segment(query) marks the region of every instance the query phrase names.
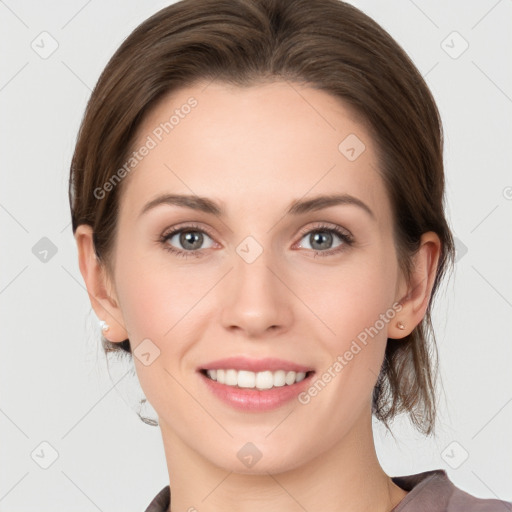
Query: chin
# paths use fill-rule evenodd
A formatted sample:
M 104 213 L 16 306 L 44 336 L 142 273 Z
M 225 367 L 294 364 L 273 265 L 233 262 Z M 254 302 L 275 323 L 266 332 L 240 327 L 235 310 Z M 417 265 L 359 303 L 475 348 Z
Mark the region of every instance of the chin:
M 308 462 L 303 448 L 292 449 L 289 442 L 285 448 L 281 442 L 278 447 L 263 438 L 261 442 L 255 441 L 231 442 L 231 447 L 220 453 L 211 454 L 209 458 L 207 454 L 203 455 L 210 459 L 213 464 L 227 471 L 239 474 L 254 475 L 262 475 L 283 473 L 297 468 Z M 232 453 L 232 456 L 226 457 L 226 453 Z

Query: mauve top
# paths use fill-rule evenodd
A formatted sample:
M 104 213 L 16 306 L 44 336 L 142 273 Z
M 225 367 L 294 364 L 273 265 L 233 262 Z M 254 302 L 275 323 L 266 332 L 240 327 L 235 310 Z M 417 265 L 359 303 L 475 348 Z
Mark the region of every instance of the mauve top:
M 408 493 L 397 506 L 389 512 L 512 512 L 512 502 L 495 499 L 484 499 L 475 497 L 461 490 L 452 483 L 443 469 L 437 469 L 416 474 L 392 477 L 392 481 Z M 170 501 L 170 488 L 167 484 L 150 503 L 145 512 L 168 512 Z

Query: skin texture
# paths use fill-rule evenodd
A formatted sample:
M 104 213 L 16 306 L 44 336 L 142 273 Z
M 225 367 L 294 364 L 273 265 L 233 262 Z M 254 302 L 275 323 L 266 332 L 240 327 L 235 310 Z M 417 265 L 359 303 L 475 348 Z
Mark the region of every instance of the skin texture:
M 424 233 L 410 284 L 401 277 L 394 245 L 391 206 L 378 169 L 374 144 L 367 130 L 348 107 L 327 93 L 306 86 L 281 82 L 241 88 L 215 82 L 194 85 L 166 96 L 142 122 L 136 147 L 140 147 L 152 132 L 193 95 L 198 105 L 157 144 L 125 180 L 114 257 L 114 275 L 108 276 L 93 254 L 91 227 L 82 224 L 76 231 L 80 267 L 96 315 L 111 326 L 106 337 L 116 343 L 129 337 L 133 351 L 147 337 L 161 352 L 148 367 L 135 357 L 136 370 L 145 395 L 158 414 L 169 474 L 174 512 L 195 507 L 202 511 L 273 511 L 326 510 L 390 511 L 406 494 L 383 471 L 376 455 L 372 431 L 371 396 L 384 356 L 387 337 L 402 338 L 412 331 L 425 315 L 441 246 L 436 233 Z M 276 357 L 313 367 L 320 376 L 360 333 L 400 300 L 403 309 L 305 406 L 294 400 L 270 412 L 240 412 L 219 401 L 206 387 L 196 369 L 215 359 L 241 355 L 253 358 Z M 162 205 L 138 217 L 145 204 L 163 192 L 205 196 L 218 202 L 225 211 L 224 219 L 182 207 Z M 349 193 L 364 202 L 374 212 L 374 218 L 356 205 L 339 205 L 297 216 L 284 215 L 291 201 L 331 193 Z M 181 258 L 164 250 L 164 243 L 186 251 L 177 235 L 163 243 L 158 238 L 172 227 L 192 222 L 207 230 L 198 257 Z M 322 223 L 351 232 L 354 245 L 347 245 L 333 233 L 332 245 L 325 241 L 322 251 L 344 246 L 339 253 L 315 256 L 311 232 Z M 254 262 L 248 264 L 235 250 L 247 236 L 252 236 L 264 250 Z M 337 147 L 351 133 L 365 143 L 365 151 L 352 162 Z M 243 465 L 236 454 L 249 441 L 258 447 L 263 456 L 251 469 Z M 398 330 L 397 320 L 406 326 Z

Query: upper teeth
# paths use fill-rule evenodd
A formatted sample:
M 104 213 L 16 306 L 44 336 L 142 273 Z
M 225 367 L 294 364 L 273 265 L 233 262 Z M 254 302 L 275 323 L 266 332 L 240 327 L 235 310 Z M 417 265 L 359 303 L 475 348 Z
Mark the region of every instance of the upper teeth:
M 211 379 L 223 384 L 231 386 L 237 386 L 243 388 L 269 389 L 273 387 L 280 387 L 286 385 L 291 385 L 304 379 L 307 373 L 301 372 L 279 370 L 274 372 L 269 371 L 255 372 L 243 370 L 238 371 L 233 369 L 216 369 L 211 370 L 207 370 L 207 374 Z

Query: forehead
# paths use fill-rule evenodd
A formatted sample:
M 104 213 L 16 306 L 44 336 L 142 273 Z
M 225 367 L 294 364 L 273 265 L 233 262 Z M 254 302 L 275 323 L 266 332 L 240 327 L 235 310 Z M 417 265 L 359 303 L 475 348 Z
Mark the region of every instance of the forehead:
M 377 216 L 390 214 L 383 183 L 377 171 L 378 166 L 373 139 L 353 109 L 328 93 L 307 86 L 286 82 L 267 83 L 243 88 L 219 82 L 199 83 L 173 92 L 162 99 L 148 114 L 141 125 L 133 148 L 138 154 L 136 165 L 126 178 L 121 203 L 121 211 L 128 216 L 138 214 L 148 201 L 163 193 L 195 194 L 210 197 L 225 206 L 228 215 L 238 216 L 245 210 L 261 211 L 261 205 L 265 203 L 265 208 L 283 210 L 292 200 L 318 194 L 346 193 L 356 196 L 371 206 Z

